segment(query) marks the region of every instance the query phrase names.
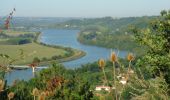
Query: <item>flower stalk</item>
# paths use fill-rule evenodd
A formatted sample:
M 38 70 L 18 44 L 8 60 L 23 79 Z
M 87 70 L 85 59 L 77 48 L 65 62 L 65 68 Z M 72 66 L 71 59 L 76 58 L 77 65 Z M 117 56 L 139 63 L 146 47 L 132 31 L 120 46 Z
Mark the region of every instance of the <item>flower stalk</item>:
M 111 59 L 113 67 L 113 72 L 114 80 L 114 84 L 115 90 L 116 100 L 118 100 L 117 95 L 116 82 L 116 73 L 115 62 L 117 61 L 117 57 L 114 51 L 113 53 L 112 51 L 111 55 Z
M 104 76 L 105 83 L 107 84 L 108 87 L 108 83 L 105 71 L 104 69 L 105 65 L 105 60 L 104 59 L 100 59 L 99 62 L 99 67 L 102 69 Z

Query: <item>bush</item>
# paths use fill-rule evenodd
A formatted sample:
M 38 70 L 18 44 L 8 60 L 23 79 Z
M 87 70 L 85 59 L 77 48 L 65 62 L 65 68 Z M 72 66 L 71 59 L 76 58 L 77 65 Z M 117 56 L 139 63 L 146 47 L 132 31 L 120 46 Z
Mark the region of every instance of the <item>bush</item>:
M 48 60 L 45 56 L 44 58 L 43 56 L 42 61 L 47 61 Z
M 40 59 L 38 57 L 34 57 L 33 62 L 34 63 L 40 63 Z
M 23 44 L 31 43 L 32 42 L 31 39 L 27 38 L 19 40 L 18 44 L 20 45 Z
M 8 40 L 7 41 L 8 44 L 16 45 L 20 45 L 30 43 L 32 42 L 32 39 L 30 38 L 11 38 Z
M 51 57 L 53 58 L 51 59 L 56 60 L 62 58 L 62 56 L 60 55 L 56 55 Z

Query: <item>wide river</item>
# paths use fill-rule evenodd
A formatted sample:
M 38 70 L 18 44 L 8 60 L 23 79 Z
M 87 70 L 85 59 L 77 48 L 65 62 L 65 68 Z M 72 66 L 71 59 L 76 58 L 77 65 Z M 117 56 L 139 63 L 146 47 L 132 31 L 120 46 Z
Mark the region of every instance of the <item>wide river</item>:
M 40 39 L 41 42 L 48 44 L 54 45 L 58 45 L 62 46 L 75 48 L 83 51 L 86 52 L 86 55 L 83 57 L 76 60 L 66 62 L 62 63 L 68 68 L 72 68 L 81 67 L 82 64 L 84 64 L 96 61 L 101 58 L 108 59 L 110 55 L 111 50 L 109 49 L 95 46 L 91 46 L 82 44 L 77 41 L 77 37 L 79 32 L 79 30 L 64 30 L 50 29 L 46 29 L 48 30 L 44 30 L 40 31 L 42 32 Z M 22 80 L 28 80 L 33 77 L 32 71 L 31 69 L 27 69 L 25 70 L 14 70 L 6 74 L 6 76 L 5 76 L 7 80 L 8 84 L 12 84 L 13 81 L 17 79 Z M 119 51 L 119 56 L 120 57 L 124 58 L 126 54 L 127 56 L 127 52 L 125 51 Z M 118 52 L 118 51 L 114 51 L 117 52 Z M 39 70 L 41 69 L 36 69 Z

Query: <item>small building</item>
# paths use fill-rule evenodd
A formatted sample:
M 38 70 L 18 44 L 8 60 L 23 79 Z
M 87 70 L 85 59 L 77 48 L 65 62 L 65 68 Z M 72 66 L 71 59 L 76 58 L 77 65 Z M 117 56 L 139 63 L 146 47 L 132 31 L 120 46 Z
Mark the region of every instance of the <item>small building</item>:
M 69 27 L 68 23 L 67 25 L 66 23 L 65 27 Z
M 97 91 L 101 91 L 102 89 L 106 91 L 110 91 L 111 87 L 107 86 L 96 86 L 95 90 Z

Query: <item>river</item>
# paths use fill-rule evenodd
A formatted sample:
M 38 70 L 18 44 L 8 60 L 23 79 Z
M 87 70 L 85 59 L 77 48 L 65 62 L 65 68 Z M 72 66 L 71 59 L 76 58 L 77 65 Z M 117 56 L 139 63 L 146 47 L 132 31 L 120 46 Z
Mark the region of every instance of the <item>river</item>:
M 110 55 L 111 50 L 106 48 L 94 46 L 86 45 L 82 44 L 77 41 L 77 38 L 79 30 L 65 30 L 49 29 L 45 29 L 47 30 L 42 30 L 42 35 L 41 33 L 40 41 L 47 44 L 58 45 L 62 46 L 75 48 L 83 51 L 86 52 L 86 55 L 83 57 L 79 59 L 71 61 L 66 62 L 62 63 L 68 68 L 74 68 L 79 67 L 83 64 L 84 64 L 96 61 L 101 58 L 108 59 Z M 14 70 L 6 74 L 5 78 L 7 79 L 8 84 L 11 84 L 14 80 L 18 79 L 21 80 L 28 80 L 33 77 L 32 71 L 31 69 L 28 69 L 24 70 Z M 125 51 L 119 51 L 119 58 L 120 57 L 124 58 L 126 54 L 127 56 L 127 52 Z M 115 52 L 118 52 L 118 51 L 115 50 Z M 39 68 L 38 70 L 40 70 Z

